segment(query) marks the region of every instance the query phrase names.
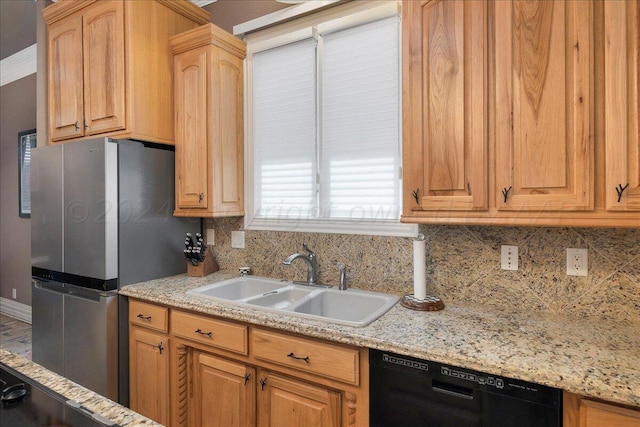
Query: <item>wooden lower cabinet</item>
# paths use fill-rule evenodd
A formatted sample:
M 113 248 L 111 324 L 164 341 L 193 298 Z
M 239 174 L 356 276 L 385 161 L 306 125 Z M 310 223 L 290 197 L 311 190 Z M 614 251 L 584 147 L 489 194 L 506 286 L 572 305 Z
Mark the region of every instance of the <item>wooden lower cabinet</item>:
M 572 393 L 564 392 L 564 427 L 640 427 L 640 410 L 620 406 L 598 401 L 587 399 Z
M 169 425 L 169 341 L 166 335 L 131 326 L 129 335 L 130 347 L 130 407 L 135 411 L 162 424 Z
M 260 372 L 259 378 L 258 407 L 258 427 L 298 426 L 311 426 L 336 427 L 341 425 L 341 396 L 339 392 L 287 378 L 278 374 L 266 372 Z
M 242 363 L 232 361 L 210 354 L 198 351 L 194 351 L 192 355 L 193 372 L 192 385 L 193 392 L 190 399 L 189 410 L 190 425 L 212 427 L 246 427 L 255 425 L 255 400 L 256 392 L 255 369 Z
M 285 332 L 252 326 L 244 323 L 165 307 L 155 311 L 151 309 L 154 305 L 134 300 L 130 301 L 131 346 L 130 352 L 132 408 L 155 420 L 172 427 L 228 426 L 365 427 L 369 425 L 369 410 L 368 401 L 369 387 L 368 350 Z M 161 328 L 164 313 L 168 319 L 165 335 L 139 326 L 148 317 L 155 321 L 154 326 Z M 166 337 L 161 353 L 158 338 Z M 165 346 L 168 340 L 171 344 L 166 352 Z M 158 366 L 162 359 L 166 365 Z

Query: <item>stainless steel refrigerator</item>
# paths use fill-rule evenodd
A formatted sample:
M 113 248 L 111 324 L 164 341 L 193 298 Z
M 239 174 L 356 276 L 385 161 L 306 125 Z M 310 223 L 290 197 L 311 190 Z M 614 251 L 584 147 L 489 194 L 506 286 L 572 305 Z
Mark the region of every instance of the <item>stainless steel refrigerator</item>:
M 186 265 L 183 254 L 183 243 L 185 232 L 199 231 L 200 221 L 173 217 L 174 197 L 174 153 L 171 148 L 131 141 L 102 138 L 33 148 L 31 182 L 32 308 L 33 361 L 113 400 L 128 405 L 128 354 L 127 299 L 117 295 L 118 288 L 124 285 L 186 272 Z

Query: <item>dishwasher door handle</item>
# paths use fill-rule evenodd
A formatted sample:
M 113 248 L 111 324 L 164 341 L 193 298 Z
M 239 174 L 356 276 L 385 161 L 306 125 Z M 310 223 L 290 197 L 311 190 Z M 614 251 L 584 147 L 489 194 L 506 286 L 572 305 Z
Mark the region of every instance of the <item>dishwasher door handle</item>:
M 474 400 L 473 391 L 474 390 L 461 387 L 452 386 L 448 386 L 448 384 L 433 380 L 432 387 L 433 391 L 467 400 Z

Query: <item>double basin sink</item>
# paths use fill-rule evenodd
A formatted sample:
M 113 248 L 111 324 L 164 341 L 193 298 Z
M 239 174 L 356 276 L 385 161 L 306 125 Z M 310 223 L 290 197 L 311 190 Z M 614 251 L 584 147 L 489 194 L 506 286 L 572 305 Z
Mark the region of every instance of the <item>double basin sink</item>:
M 333 288 L 321 288 L 305 285 L 295 284 L 289 281 L 251 276 L 245 276 L 215 283 L 187 291 L 191 295 L 245 306 L 268 311 L 282 313 L 351 326 L 360 327 L 365 326 L 377 319 L 395 305 L 399 300 L 398 296 L 354 289 L 340 290 Z

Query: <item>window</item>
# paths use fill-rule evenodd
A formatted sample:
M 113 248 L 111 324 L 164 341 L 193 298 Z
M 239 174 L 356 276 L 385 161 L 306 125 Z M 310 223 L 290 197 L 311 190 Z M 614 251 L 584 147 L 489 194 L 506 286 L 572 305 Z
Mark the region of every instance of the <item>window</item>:
M 401 152 L 400 22 L 394 2 L 373 2 L 387 4 L 373 13 L 369 11 L 323 20 L 269 37 L 248 38 L 248 167 L 247 228 L 402 235 L 416 235 L 415 227 L 398 223 L 401 207 Z

